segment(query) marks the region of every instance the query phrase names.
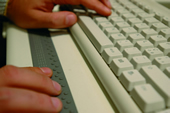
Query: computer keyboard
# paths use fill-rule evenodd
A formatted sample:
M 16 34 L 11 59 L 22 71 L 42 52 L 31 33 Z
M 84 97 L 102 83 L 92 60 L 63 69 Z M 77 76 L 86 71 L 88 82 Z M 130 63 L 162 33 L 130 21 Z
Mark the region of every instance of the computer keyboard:
M 154 1 L 150 0 L 110 0 L 112 7 L 112 13 L 109 17 L 105 17 L 98 15 L 95 11 L 88 9 L 83 6 L 72 6 L 68 5 L 63 7 L 70 10 L 77 14 L 78 18 L 78 24 L 76 24 L 70 28 L 70 31 L 80 47 L 89 62 L 114 103 L 120 112 L 125 113 L 134 113 L 143 112 L 148 113 L 152 112 L 163 113 L 170 113 L 170 45 L 170 10 L 163 7 Z

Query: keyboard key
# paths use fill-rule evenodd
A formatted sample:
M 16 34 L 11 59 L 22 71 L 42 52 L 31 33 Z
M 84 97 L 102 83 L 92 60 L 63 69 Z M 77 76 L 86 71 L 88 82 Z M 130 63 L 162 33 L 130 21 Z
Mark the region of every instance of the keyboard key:
M 139 13 L 137 17 L 143 21 L 145 20 L 143 19 L 149 18 L 154 16 L 152 14 L 144 13 L 140 13 L 140 15 Z
M 121 15 L 125 14 L 129 13 L 129 11 L 125 9 L 118 9 L 117 12 L 118 15 L 123 16 Z
M 166 17 L 164 17 L 162 22 L 166 25 L 170 27 L 170 18 Z
M 146 29 L 142 30 L 141 34 L 146 38 L 144 39 L 149 39 L 149 37 L 154 35 L 158 35 L 158 34 L 155 30 L 151 29 Z
M 107 63 L 108 64 L 110 64 L 113 59 L 118 58 L 122 58 L 123 56 L 121 52 L 116 48 L 114 47 L 110 47 L 112 48 L 108 48 L 104 49 L 104 50 L 101 55 L 102 55 L 102 56 Z
M 169 53 L 166 55 L 170 57 L 170 53 Z
M 132 12 L 133 11 L 140 8 L 138 8 L 138 7 L 132 4 L 131 5 L 127 4 L 129 5 L 126 5 L 126 9 L 127 9 Z
M 97 25 L 98 25 L 103 22 L 108 22 L 108 20 L 104 17 L 96 17 L 94 20 Z
M 161 43 L 167 42 L 167 39 L 165 38 L 161 35 L 154 35 L 156 36 L 151 36 L 149 39 L 150 42 L 156 47 Z
M 131 2 L 127 1 L 120 1 L 120 4 L 125 7 L 131 5 L 133 5 Z
M 109 16 L 108 17 L 109 22 L 111 18 L 118 17 L 118 14 L 112 10 L 112 14 Z
M 162 110 L 158 112 L 155 113 L 170 113 L 170 108 L 168 109 Z
M 151 18 L 147 18 L 144 20 L 144 24 L 145 23 L 149 26 L 151 27 L 154 23 L 159 23 L 159 21 L 153 17 Z
M 150 41 L 146 40 L 141 40 L 143 41 L 138 41 L 136 42 L 135 47 L 137 47 L 140 51 L 144 52 L 143 51 L 148 48 L 153 48 L 154 47 L 152 43 Z
M 114 25 L 115 25 L 120 22 L 124 22 L 123 18 L 119 17 L 114 17 L 110 19 L 110 22 Z
M 128 14 L 124 14 L 123 13 L 122 18 L 126 21 L 132 18 L 136 18 L 135 17 L 133 14 L 129 13 Z
M 140 33 L 136 33 L 134 34 L 130 34 L 127 39 L 129 40 L 134 44 L 138 41 L 145 40 L 145 39 Z
M 155 18 L 161 21 L 162 21 L 164 16 L 160 13 L 158 12 L 155 13 Z
M 118 59 L 113 59 L 109 66 L 110 66 L 110 67 L 116 75 L 116 76 L 120 76 L 122 72 L 128 70 L 132 70 L 133 69 L 133 65 L 125 58 L 116 58 Z
M 165 68 L 164 72 L 170 79 L 170 67 L 166 67 L 168 68 Z
M 108 47 L 112 47 L 113 45 L 113 44 L 109 39 L 101 30 L 90 17 L 83 16 L 79 16 L 79 21 L 80 19 L 79 23 L 80 22 L 84 30 L 85 28 L 89 34 L 90 39 L 93 43 L 98 51 L 100 52 L 98 53 L 102 53 L 103 50 Z
M 133 90 L 134 86 L 139 85 L 147 83 L 146 82 L 145 78 L 136 70 L 129 70 L 127 71 L 123 71 L 123 72 L 119 78 L 119 79 L 123 85 L 126 89 L 128 91 L 132 91 L 132 88 Z
M 131 10 L 132 13 L 136 16 L 141 13 L 144 13 L 144 11 L 138 8 L 136 9 Z
M 151 85 L 158 91 L 160 95 L 164 98 L 166 106 L 169 107 L 170 107 L 170 91 L 169 87 L 170 85 L 170 81 L 168 77 L 156 66 L 154 65 L 150 65 L 152 66 L 146 66 L 141 68 L 140 72 L 145 78 L 148 83 L 149 81 Z
M 139 56 L 133 57 L 131 61 L 130 61 L 134 66 L 135 69 L 140 70 L 141 67 L 151 65 L 152 64 L 150 60 L 145 56 L 143 55 L 144 56 Z
M 116 45 L 115 43 L 115 47 L 117 47 L 122 53 L 124 49 L 127 48 L 133 47 L 133 44 L 128 40 L 120 40 L 122 41 L 117 41 Z
M 141 3 L 142 2 L 138 2 L 137 4 L 139 7 L 140 8 L 143 10 L 144 10 L 145 4 Z
M 104 32 L 109 38 L 111 34 L 118 34 L 119 32 L 119 30 L 118 29 L 114 27 L 109 27 L 111 28 L 105 28 Z
M 170 38 L 170 27 L 169 29 L 165 29 L 161 30 L 159 34 L 164 36 L 166 39 Z
M 119 9 L 124 9 L 124 7 L 118 4 L 118 3 L 113 5 L 112 4 L 112 8 L 115 12 L 116 11 Z
M 165 70 L 165 68 L 170 66 L 170 58 L 167 56 L 163 56 L 161 57 L 157 57 L 153 60 L 153 64 L 157 66 L 158 67 L 163 71 Z
M 85 14 L 86 16 L 86 11 L 83 9 L 81 9 L 77 8 L 76 10 L 76 8 L 72 10 L 78 15 L 84 15 Z
M 130 27 L 130 25 L 126 22 L 122 22 L 118 23 L 114 26 L 120 30 L 120 31 L 124 28 Z
M 153 9 L 147 6 L 144 6 L 144 9 L 147 13 L 152 14 L 154 13 Z
M 164 55 L 168 55 L 169 52 L 170 54 L 170 42 L 166 42 L 164 43 L 160 43 L 158 46 L 159 49 L 163 52 L 164 52 Z
M 114 45 L 118 42 L 116 41 L 125 40 L 126 40 L 126 38 L 123 34 L 119 33 L 120 34 L 111 34 L 110 39 L 113 43 Z
M 142 23 L 142 21 L 138 18 L 132 18 L 128 20 L 128 22 L 132 27 L 136 24 Z
M 141 51 L 137 50 L 139 49 L 135 47 L 130 47 L 132 48 L 125 48 L 123 52 L 123 56 L 126 57 L 129 61 L 133 58 L 131 57 L 137 56 L 141 56 L 142 55 Z
M 142 110 L 144 112 L 151 112 L 163 109 L 164 107 L 165 109 L 165 105 L 164 100 L 160 95 L 161 94 L 157 93 L 155 89 L 149 84 L 145 84 L 143 85 L 139 85 L 134 87 L 134 89 L 130 92 L 132 93 L 130 93 L 132 97 L 136 102 Z
M 168 27 L 162 23 L 155 23 L 150 27 L 153 29 L 158 32 L 159 32 L 163 29 L 167 29 Z
M 150 49 L 145 49 L 145 52 L 144 50 L 143 55 L 146 55 L 151 61 L 155 59 L 154 58 L 161 56 L 164 56 L 163 52 L 161 51 L 157 48 L 148 48 Z
M 114 26 L 109 22 L 103 22 L 99 24 L 99 26 L 103 31 L 107 28 L 113 28 Z
M 137 33 L 137 31 L 132 27 L 126 27 L 128 28 L 123 28 L 121 32 L 125 37 L 127 37 L 131 34 Z
M 169 40 L 170 36 L 170 28 L 168 29 L 164 29 L 159 32 L 159 34 L 163 36 L 168 40 Z
M 139 33 L 143 30 L 145 29 L 149 29 L 149 26 L 144 23 L 138 23 L 140 24 L 135 24 L 134 27 Z
M 92 17 L 96 17 L 94 16 L 98 14 L 97 13 L 95 10 L 88 9 L 87 7 L 87 10 L 88 14 L 92 16 Z

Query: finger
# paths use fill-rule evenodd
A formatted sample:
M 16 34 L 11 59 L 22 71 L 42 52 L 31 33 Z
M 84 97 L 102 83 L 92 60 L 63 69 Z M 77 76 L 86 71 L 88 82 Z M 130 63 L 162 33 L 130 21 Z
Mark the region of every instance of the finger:
M 29 70 L 31 69 L 23 68 L 19 68 L 12 66 L 6 66 L 1 69 L 0 70 L 0 75 L 1 77 L 0 82 L 0 86 L 5 86 L 18 87 L 25 88 L 33 90 L 40 92 L 42 92 L 51 95 L 57 95 L 61 93 L 61 87 L 57 82 L 53 81 L 48 77 L 42 74 L 37 74 L 39 73 Z M 34 69 L 36 69 L 35 67 Z
M 29 21 L 29 24 L 22 22 L 24 23 L 18 22 L 16 23 L 18 23 L 20 27 L 27 28 L 64 28 L 69 27 L 76 23 L 77 22 L 77 18 L 75 14 L 71 12 L 66 11 L 54 12 L 43 12 L 39 10 L 34 10 L 29 17 L 30 18 L 26 21 Z
M 111 4 L 109 0 L 101 0 L 102 3 L 106 6 L 111 9 L 112 8 Z
M 110 0 L 52 0 L 55 2 L 53 3 L 60 4 L 66 4 L 77 5 L 81 4 L 85 6 L 90 9 L 94 10 L 98 13 L 105 16 L 109 16 L 111 13 L 111 5 L 109 1 Z
M 33 71 L 39 74 L 43 74 L 49 76 L 47 77 L 51 77 L 53 73 L 51 69 L 47 67 L 40 67 L 42 68 L 36 67 L 22 67 L 31 71 Z
M 86 0 L 82 0 L 82 3 L 80 4 L 82 4 L 88 8 L 94 10 L 98 13 L 105 16 L 109 16 L 111 13 L 111 9 L 106 6 L 108 4 L 110 4 L 106 1 L 108 0 L 97 1 L 99 0 L 92 0 L 90 1 Z M 102 3 L 103 1 L 104 3 L 105 4 Z
M 29 112 L 27 113 L 34 112 L 45 112 L 49 113 L 53 112 L 57 112 L 61 111 L 62 107 L 62 103 L 59 99 L 55 97 L 51 97 L 47 95 L 40 93 L 35 92 L 30 90 L 20 89 L 12 88 L 2 87 L 4 88 L 0 88 L 0 112 L 19 112 Z

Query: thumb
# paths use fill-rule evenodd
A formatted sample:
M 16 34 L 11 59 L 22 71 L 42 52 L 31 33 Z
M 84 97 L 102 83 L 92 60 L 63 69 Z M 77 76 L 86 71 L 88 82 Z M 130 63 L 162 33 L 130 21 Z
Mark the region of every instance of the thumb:
M 54 12 L 45 12 L 39 11 L 35 11 L 31 13 L 31 17 L 30 15 L 28 19 L 27 17 L 27 22 L 24 21 L 22 24 L 20 20 L 20 24 L 22 25 L 18 25 L 21 27 L 26 28 L 64 28 L 69 27 L 76 23 L 77 22 L 77 18 L 75 14 L 71 12 L 66 11 Z M 28 21 L 29 23 L 29 24 L 27 23 Z
M 62 11 L 58 12 L 54 12 L 46 15 L 48 16 L 45 20 L 44 18 L 44 22 L 42 22 L 47 24 L 43 24 L 46 26 L 44 27 L 53 28 L 64 28 L 69 27 L 76 23 L 77 21 L 77 17 L 74 13 L 66 11 Z

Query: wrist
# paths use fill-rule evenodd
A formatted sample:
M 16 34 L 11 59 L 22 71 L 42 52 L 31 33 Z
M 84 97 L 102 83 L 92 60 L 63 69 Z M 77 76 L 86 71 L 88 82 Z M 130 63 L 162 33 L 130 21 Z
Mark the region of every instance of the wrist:
M 0 0 L 0 15 L 2 15 L 6 16 L 6 12 L 7 6 L 9 0 Z

